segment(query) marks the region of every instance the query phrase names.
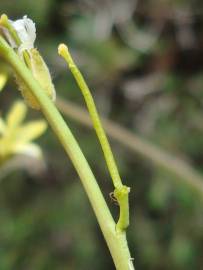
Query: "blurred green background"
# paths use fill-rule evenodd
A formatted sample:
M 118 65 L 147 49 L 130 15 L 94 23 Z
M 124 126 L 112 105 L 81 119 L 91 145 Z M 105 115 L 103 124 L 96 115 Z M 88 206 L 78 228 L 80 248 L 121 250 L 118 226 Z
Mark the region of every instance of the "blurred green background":
M 171 1 L 91 0 L 66 1 L 48 0 L 33 1 L 29 0 L 0 0 L 0 10 L 14 20 L 26 14 L 36 22 L 37 30 L 36 46 L 40 51 L 49 66 L 58 95 L 83 107 L 84 103 L 81 95 L 65 64 L 57 55 L 57 45 L 62 42 L 68 44 L 74 57 L 90 86 L 100 113 L 167 152 L 188 162 L 201 174 L 203 170 L 203 121 L 203 35 L 203 2 L 199 0 L 194 1 L 178 0 Z M 38 140 L 45 157 L 46 168 L 38 170 L 38 165 L 33 163 L 26 169 L 10 170 L 0 183 L 0 270 L 17 270 L 114 269 L 112 261 L 83 188 L 73 167 L 53 133 L 49 130 Z M 111 140 L 112 145 L 124 183 L 131 187 L 130 199 L 131 215 L 131 222 L 128 232 L 129 245 L 137 269 L 147 270 L 170 269 L 178 270 L 203 269 L 203 199 L 172 174 L 159 167 L 127 148 L 121 143 Z M 64 117 L 73 131 L 95 174 L 114 216 L 117 217 L 117 207 L 108 195 L 113 189 L 99 145 L 93 131 L 67 116 Z M 5 113 L 15 100 L 21 98 L 11 77 L 6 87 L 1 94 L 0 103 L 1 112 Z M 40 113 L 30 110 L 28 120 L 41 117 Z

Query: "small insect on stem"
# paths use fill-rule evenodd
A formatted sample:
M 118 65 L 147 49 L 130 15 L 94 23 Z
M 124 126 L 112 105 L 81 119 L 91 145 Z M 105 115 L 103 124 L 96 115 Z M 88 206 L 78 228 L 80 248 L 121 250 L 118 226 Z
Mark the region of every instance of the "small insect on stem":
M 115 197 L 114 192 L 110 192 L 109 195 L 113 203 L 114 201 L 115 205 L 118 205 L 119 206 L 117 199 Z

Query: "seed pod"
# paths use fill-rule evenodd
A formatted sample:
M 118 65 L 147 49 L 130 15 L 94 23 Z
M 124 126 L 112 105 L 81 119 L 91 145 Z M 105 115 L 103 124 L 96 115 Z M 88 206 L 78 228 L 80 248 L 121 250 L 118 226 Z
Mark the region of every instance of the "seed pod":
M 53 101 L 55 100 L 55 89 L 53 84 L 51 78 L 48 68 L 43 59 L 39 53 L 37 49 L 33 48 L 28 51 L 27 49 L 27 51 L 29 55 L 30 64 L 29 68 L 33 75 L 33 76 L 38 82 L 48 97 Z M 16 77 L 16 81 L 21 92 L 27 104 L 34 109 L 39 110 L 40 110 L 40 105 L 37 100 L 22 80 L 17 74 Z

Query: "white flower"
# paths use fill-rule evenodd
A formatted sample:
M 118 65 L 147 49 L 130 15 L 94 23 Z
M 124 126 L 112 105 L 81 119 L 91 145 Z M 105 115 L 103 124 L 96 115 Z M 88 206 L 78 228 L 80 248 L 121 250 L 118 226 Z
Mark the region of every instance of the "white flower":
M 51 75 L 50 74 L 47 66 L 39 52 L 35 47 L 34 49 L 34 44 L 36 37 L 36 30 L 35 23 L 25 15 L 23 18 L 15 21 L 9 20 L 7 16 L 4 13 L 0 18 L 0 29 L 3 33 L 6 39 L 12 48 L 16 50 L 18 55 L 24 63 L 29 69 L 35 78 L 39 83 L 48 97 L 53 101 L 55 100 L 55 89 L 51 79 Z M 30 91 L 30 90 L 18 74 L 15 74 L 16 81 L 21 92 L 24 98 L 28 105 L 34 109 L 40 110 L 40 105 L 38 101 L 34 95 Z M 0 91 L 1 89 L 1 79 L 5 79 L 0 77 Z M 3 80 L 2 84 L 5 82 Z
M 34 48 L 34 44 L 36 37 L 36 30 L 35 23 L 25 15 L 24 17 L 23 15 L 23 19 L 21 19 L 14 21 L 9 20 L 9 21 L 15 30 L 18 36 L 22 43 L 19 48 L 19 53 L 22 53 L 22 51 L 27 50 Z

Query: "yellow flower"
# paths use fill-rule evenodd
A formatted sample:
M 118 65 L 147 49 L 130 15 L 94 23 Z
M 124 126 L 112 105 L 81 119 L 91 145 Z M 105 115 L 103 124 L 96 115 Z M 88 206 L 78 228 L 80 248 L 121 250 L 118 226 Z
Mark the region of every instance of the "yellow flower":
M 32 121 L 24 124 L 23 121 L 25 118 L 27 112 L 27 108 L 25 104 L 20 101 L 16 101 L 8 113 L 6 119 L 4 120 L 0 117 L 0 161 L 4 160 L 10 156 L 17 154 L 22 154 L 27 155 L 38 158 L 42 157 L 42 153 L 40 148 L 37 144 L 30 142 L 35 139 L 44 133 L 46 129 L 47 125 L 45 121 L 41 120 Z

